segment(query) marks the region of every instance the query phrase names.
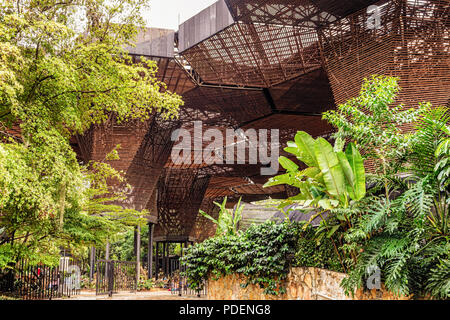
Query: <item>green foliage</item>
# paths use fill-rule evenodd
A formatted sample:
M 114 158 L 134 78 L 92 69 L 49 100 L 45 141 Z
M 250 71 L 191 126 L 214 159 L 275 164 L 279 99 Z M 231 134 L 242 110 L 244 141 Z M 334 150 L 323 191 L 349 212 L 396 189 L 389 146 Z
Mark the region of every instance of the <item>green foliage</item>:
M 408 148 L 410 135 L 402 133 L 402 126 L 416 122 L 421 114 L 429 105 L 422 105 L 418 108 L 405 109 L 402 105 L 394 107 L 392 106 L 400 89 L 397 77 L 374 76 L 370 79 L 365 79 L 359 96 L 348 101 L 338 106 L 337 110 L 327 111 L 323 118 L 339 130 L 333 136 L 339 140 L 349 140 L 355 142 L 357 146 L 364 151 L 365 160 L 372 160 L 375 166 L 376 173 L 382 175 L 398 173 L 401 165 L 406 161 L 404 154 Z
M 114 242 L 111 243 L 111 258 L 126 261 L 133 261 L 136 259 L 134 243 L 135 239 L 134 236 L 135 232 L 134 228 L 130 228 L 125 231 L 118 234 Z M 142 225 L 140 234 L 141 244 L 141 261 L 146 261 L 148 254 L 148 244 L 149 230 L 148 225 Z M 169 255 L 181 255 L 181 245 L 174 243 L 168 245 Z M 156 256 L 156 250 L 157 249 L 153 248 L 153 256 Z
M 94 124 L 99 124 L 109 119 L 121 122 L 137 119 L 144 121 L 157 112 L 164 118 L 175 118 L 182 102 L 179 96 L 166 90 L 166 86 L 155 79 L 157 67 L 155 62 L 142 59 L 135 64 L 124 48 L 131 45 L 142 23 L 140 12 L 147 2 L 143 0 L 65 0 L 61 1 L 5 0 L 0 3 L 0 226 L 2 233 L 0 240 L 0 268 L 24 255 L 43 261 L 57 255 L 61 246 L 72 248 L 94 243 L 101 244 L 129 225 L 139 223 L 141 213 L 112 205 L 125 197 L 126 189 L 112 192 L 106 181 L 115 180 L 126 186 L 121 173 L 115 171 L 108 165 L 109 157 L 100 163 L 80 165 L 70 143 L 71 136 L 83 133 Z M 10 130 L 13 125 L 19 128 L 20 136 L 14 136 Z
M 347 293 L 353 293 L 355 288 L 363 288 L 374 267 L 380 268 L 383 282 L 387 289 L 399 295 L 423 296 L 429 294 L 435 297 L 443 297 L 449 294 L 446 273 L 441 270 L 445 265 L 444 261 L 448 260 L 449 244 L 448 190 L 444 189 L 441 178 L 445 176 L 445 165 L 437 165 L 446 155 L 440 153 L 439 145 L 445 144 L 446 125 L 448 118 L 448 108 L 433 108 L 428 104 L 423 104 L 416 110 L 402 111 L 401 107 L 390 107 L 399 89 L 395 78 L 383 77 L 374 77 L 364 85 L 360 96 L 339 107 L 337 112 L 330 112 L 324 117 L 339 128 L 336 138 L 343 139 L 350 139 L 363 148 L 366 157 L 375 165 L 376 171 L 370 178 L 376 186 L 360 204 L 359 212 L 363 212 L 344 236 L 346 242 L 341 248 L 350 248 L 359 253 L 352 266 L 348 276 L 342 284 Z M 415 123 L 416 128 L 415 132 L 409 133 L 402 132 L 400 126 L 407 123 Z M 376 194 L 384 188 L 384 195 Z
M 155 283 L 154 283 L 153 279 L 149 279 L 145 280 L 141 280 L 138 285 L 138 291 L 143 291 L 150 290 L 155 287 Z
M 312 206 L 320 209 L 313 219 L 329 209 L 328 216 L 315 231 L 300 239 L 304 246 L 297 252 L 299 264 L 313 264 L 313 256 L 309 259 L 305 252 L 318 250 L 313 241 L 326 242 L 329 250 L 332 243 L 335 248 L 335 255 L 330 257 L 331 261 L 339 260 L 339 266 L 349 274 L 341 284 L 348 294 L 353 293 L 356 288 L 364 288 L 367 280 L 375 268 L 380 268 L 383 282 L 387 289 L 399 295 L 430 296 L 437 298 L 448 298 L 450 294 L 449 285 L 449 192 L 448 185 L 450 173 L 449 134 L 449 113 L 446 107 L 433 107 L 425 102 L 416 108 L 406 110 L 403 106 L 392 107 L 399 91 L 398 78 L 375 76 L 364 81 L 360 95 L 339 106 L 337 110 L 325 113 L 324 118 L 337 128 L 335 148 L 323 139 L 315 140 L 304 132 L 299 132 L 294 142 L 290 142 L 285 150 L 294 155 L 308 167 L 304 170 L 287 158 L 280 158 L 280 163 L 288 173 L 269 180 L 266 186 L 286 184 L 299 188 L 300 194 L 283 202 L 282 206 L 295 202 L 303 205 L 302 211 Z M 363 160 L 374 168 L 374 173 L 364 173 Z M 415 125 L 415 132 L 405 132 L 402 128 L 406 125 Z M 366 192 L 365 179 L 373 184 L 373 188 Z M 348 144 L 346 151 L 342 152 L 344 143 Z M 364 158 L 359 154 L 358 149 L 363 151 Z
M 271 221 L 260 225 L 253 225 L 243 233 L 230 235 L 225 234 L 212 238 L 188 248 L 182 261 L 187 267 L 186 275 L 190 284 L 193 289 L 201 289 L 204 281 L 210 276 L 217 278 L 235 273 L 245 275 L 249 281 L 241 285 L 257 284 L 264 289 L 264 293 L 275 295 L 284 293 L 283 281 L 289 272 L 290 260 L 296 252 L 297 238 L 300 231 L 299 225 L 286 222 L 279 224 Z
M 450 260 L 448 259 L 446 260 L 442 260 L 435 268 L 431 270 L 431 274 L 430 274 L 428 283 L 427 288 L 431 293 L 431 295 L 437 298 L 442 299 L 450 299 Z
M 449 187 L 450 183 L 450 126 L 443 126 L 441 129 L 445 136 L 441 142 L 438 146 L 435 152 L 435 155 L 438 161 L 435 166 L 434 170 L 438 175 L 438 179 L 440 186 L 441 191 L 443 191 Z
M 237 235 L 238 233 L 239 222 L 241 221 L 242 217 L 242 211 L 245 205 L 241 205 L 241 197 L 233 210 L 226 209 L 227 197 L 225 197 L 222 203 L 213 202 L 215 205 L 219 207 L 219 216 L 217 220 L 212 217 L 203 211 L 199 209 L 199 213 L 205 217 L 213 222 L 217 227 L 216 232 L 216 236 L 225 235 Z
M 285 157 L 280 157 L 280 164 L 286 169 L 287 173 L 270 179 L 265 185 L 265 187 L 283 184 L 287 184 L 298 188 L 300 193 L 293 197 L 289 198 L 280 205 L 281 208 L 293 203 L 297 204 L 297 210 L 309 211 L 316 210 L 310 221 L 319 216 L 323 218 L 322 214 L 327 211 L 328 215 L 327 220 L 323 219 L 316 231 L 315 241 L 320 241 L 326 237 L 333 242 L 335 253 L 339 258 L 343 271 L 346 267 L 346 261 L 345 252 L 339 252 L 339 247 L 335 241 L 341 242 L 340 238 L 334 239 L 332 235 L 341 234 L 350 228 L 352 217 L 355 213 L 354 208 L 360 200 L 366 196 L 366 179 L 363 159 L 354 143 L 348 143 L 344 153 L 342 140 L 337 140 L 334 149 L 329 142 L 322 138 L 314 140 L 308 133 L 300 131 L 296 134 L 295 142 L 288 142 L 288 146 L 285 151 L 292 154 L 299 160 L 309 167 L 302 170 L 292 161 Z M 349 250 L 349 255 L 354 259 L 355 253 Z
M 303 229 L 299 235 L 293 266 L 304 267 L 314 267 L 326 269 L 338 272 L 343 272 L 344 270 L 336 254 L 336 252 L 331 240 L 321 241 L 323 242 L 317 242 L 316 237 L 316 230 L 309 225 L 304 231 Z
M 299 131 L 295 138 L 295 142 L 288 142 L 288 146 L 285 151 L 292 154 L 299 160 L 309 167 L 301 171 L 298 165 L 286 157 L 280 157 L 279 161 L 283 168 L 288 172 L 270 179 L 265 185 L 265 187 L 287 184 L 299 188 L 300 192 L 299 195 L 289 198 L 287 202 L 295 202 L 306 207 L 318 207 L 325 210 L 329 210 L 337 207 L 344 208 L 348 208 L 350 200 L 358 201 L 364 197 L 365 193 L 365 178 L 363 161 L 361 156 L 354 144 L 350 143 L 345 152 L 341 151 L 336 151 L 329 142 L 322 138 L 314 140 L 307 132 Z

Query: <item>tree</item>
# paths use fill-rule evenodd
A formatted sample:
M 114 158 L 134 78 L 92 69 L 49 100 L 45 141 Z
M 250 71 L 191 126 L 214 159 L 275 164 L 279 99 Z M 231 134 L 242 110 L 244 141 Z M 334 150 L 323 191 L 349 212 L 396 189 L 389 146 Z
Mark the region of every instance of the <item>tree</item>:
M 124 48 L 130 45 L 143 23 L 140 13 L 147 0 L 16 0 L 4 0 L 0 6 L 0 234 L 0 265 L 13 261 L 21 254 L 57 253 L 58 240 L 63 233 L 65 215 L 80 218 L 87 201 L 92 200 L 92 188 L 86 186 L 88 168 L 80 165 L 69 143 L 71 135 L 84 133 L 91 125 L 101 123 L 114 114 L 118 122 L 139 119 L 144 121 L 156 112 L 167 118 L 175 118 L 182 101 L 179 96 L 166 90 L 165 85 L 155 79 L 156 63 L 142 58 L 140 63 L 134 63 Z M 19 127 L 20 135 L 12 134 L 11 126 Z M 89 215 L 93 219 L 100 219 L 100 215 Z M 44 241 L 53 238 L 54 242 Z
M 402 165 L 407 161 L 406 153 L 410 143 L 410 134 L 403 129 L 408 125 L 413 125 L 424 110 L 429 108 L 430 104 L 422 104 L 417 108 L 405 109 L 403 105 L 393 106 L 400 88 L 396 77 L 372 76 L 364 81 L 359 96 L 349 100 L 345 103 L 338 106 L 336 110 L 332 110 L 325 113 L 323 118 L 339 130 L 332 137 L 343 141 L 352 140 L 362 151 L 366 165 L 372 167 L 375 174 L 370 177 L 384 183 L 385 191 L 388 192 L 389 179 L 401 170 Z
M 390 77 L 376 76 L 365 80 L 360 96 L 338 107 L 337 111 L 327 112 L 324 117 L 338 129 L 335 138 L 346 139 L 354 142 L 364 150 L 364 157 L 374 170 L 367 179 L 374 184 L 357 210 L 360 214 L 345 235 L 346 244 L 341 248 L 359 253 L 351 268 L 349 275 L 342 284 L 349 294 L 357 288 L 363 288 L 366 279 L 371 276 L 372 270 L 379 269 L 385 286 L 388 290 L 400 295 L 418 295 L 431 294 L 435 297 L 446 298 L 450 296 L 450 285 L 448 280 L 449 242 L 449 232 L 448 191 L 445 187 L 445 180 L 447 172 L 446 135 L 449 118 L 448 107 L 433 107 L 428 103 L 420 104 L 418 108 L 404 110 L 403 106 L 393 107 L 399 90 L 398 79 Z M 415 130 L 406 131 L 404 127 L 407 123 Z

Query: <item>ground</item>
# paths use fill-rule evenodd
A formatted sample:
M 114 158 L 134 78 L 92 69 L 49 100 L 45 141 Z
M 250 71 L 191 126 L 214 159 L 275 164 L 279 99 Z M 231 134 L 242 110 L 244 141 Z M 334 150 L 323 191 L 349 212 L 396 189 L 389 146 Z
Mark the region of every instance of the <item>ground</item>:
M 113 295 L 111 298 L 106 295 L 97 296 L 94 291 L 83 291 L 78 295 L 74 296 L 70 298 L 66 298 L 63 300 L 204 300 L 205 298 L 203 295 L 200 299 L 196 296 L 178 296 L 178 294 L 173 294 L 169 291 L 147 291 L 134 293 L 126 292 L 121 292 Z

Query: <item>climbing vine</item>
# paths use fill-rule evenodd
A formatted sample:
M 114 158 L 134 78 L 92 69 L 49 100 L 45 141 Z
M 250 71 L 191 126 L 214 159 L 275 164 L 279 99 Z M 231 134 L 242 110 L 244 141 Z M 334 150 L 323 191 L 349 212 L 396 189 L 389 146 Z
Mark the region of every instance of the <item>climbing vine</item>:
M 333 247 L 326 244 L 317 244 L 312 238 L 315 232 L 312 228 L 305 228 L 303 223 L 286 221 L 281 223 L 270 221 L 260 225 L 253 225 L 248 229 L 235 235 L 224 235 L 212 238 L 187 249 L 187 254 L 181 259 L 187 268 L 185 274 L 192 289 L 201 291 L 204 281 L 210 277 L 217 279 L 224 276 L 236 273 L 245 276 L 246 281 L 241 284 L 242 288 L 252 283 L 258 285 L 263 289 L 265 294 L 277 295 L 285 293 L 284 281 L 288 274 L 291 266 L 298 266 L 325 267 L 335 270 L 340 270 L 339 262 L 333 253 Z

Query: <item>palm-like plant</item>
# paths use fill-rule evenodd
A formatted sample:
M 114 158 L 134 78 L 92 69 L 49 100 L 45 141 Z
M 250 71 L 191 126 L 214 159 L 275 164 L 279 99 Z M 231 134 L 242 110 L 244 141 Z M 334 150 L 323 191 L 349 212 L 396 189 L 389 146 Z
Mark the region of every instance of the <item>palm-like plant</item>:
M 362 157 L 355 145 L 351 142 L 347 147 L 344 153 L 337 143 L 334 149 L 326 139 L 320 138 L 314 140 L 308 133 L 301 131 L 296 134 L 294 142 L 288 142 L 288 147 L 283 150 L 290 153 L 307 166 L 305 170 L 300 170 L 298 165 L 291 160 L 283 156 L 278 159 L 281 165 L 288 173 L 271 178 L 265 185 L 266 187 L 285 184 L 297 187 L 301 192 L 297 195 L 287 200 L 298 203 L 305 207 L 318 207 L 326 210 L 330 210 L 336 208 L 348 208 L 351 200 L 357 201 L 363 198 L 366 192 L 365 185 L 365 171 Z
M 349 143 L 344 153 L 343 144 L 339 140 L 334 147 L 323 138 L 314 139 L 306 132 L 301 131 L 296 134 L 294 142 L 288 142 L 288 146 L 285 151 L 292 154 L 308 168 L 303 170 L 291 160 L 285 157 L 280 157 L 279 161 L 287 173 L 270 179 L 265 185 L 266 187 L 284 184 L 290 185 L 299 189 L 299 194 L 289 198 L 281 204 L 280 209 L 291 203 L 297 204 L 297 209 L 301 208 L 306 211 L 314 211 L 316 212 L 310 219 L 310 223 L 321 215 L 322 221 L 316 231 L 316 241 L 320 242 L 325 237 L 332 240 L 337 255 L 345 271 L 346 267 L 345 260 L 336 243 L 334 237 L 339 231 L 343 232 L 352 227 L 351 221 L 353 212 L 350 207 L 365 197 L 366 191 L 365 169 L 361 154 L 353 143 Z M 349 249 L 351 259 L 356 259 L 356 253 Z M 328 211 L 328 217 L 324 220 L 323 213 Z M 310 224 L 304 224 L 306 228 Z
M 238 235 L 239 223 L 242 218 L 242 212 L 245 205 L 241 205 L 241 197 L 236 205 L 233 210 L 231 210 L 226 208 L 227 201 L 227 197 L 225 197 L 222 203 L 213 202 L 215 205 L 219 207 L 219 216 L 217 220 L 205 212 L 199 209 L 199 213 L 206 218 L 212 221 L 217 227 L 216 232 L 216 236 L 225 235 Z
M 444 235 L 449 235 L 448 202 L 449 194 L 448 189 L 450 170 L 450 151 L 448 134 L 449 130 L 446 124 L 450 121 L 450 115 L 447 108 L 442 107 L 427 110 L 418 125 L 416 133 L 412 136 L 411 143 L 411 154 L 409 158 L 411 163 L 411 171 L 412 175 L 418 182 L 410 187 L 405 194 L 405 200 L 410 204 L 409 209 L 414 215 L 426 217 L 437 234 Z

